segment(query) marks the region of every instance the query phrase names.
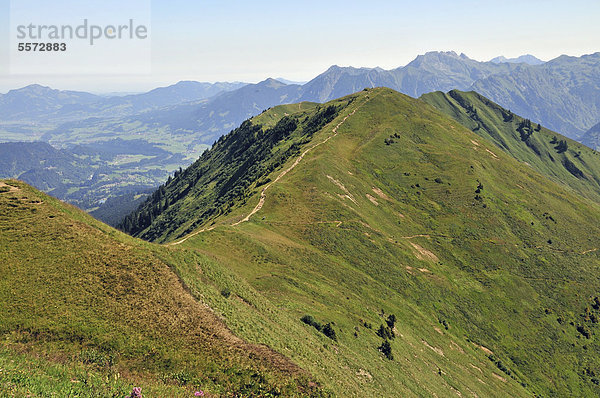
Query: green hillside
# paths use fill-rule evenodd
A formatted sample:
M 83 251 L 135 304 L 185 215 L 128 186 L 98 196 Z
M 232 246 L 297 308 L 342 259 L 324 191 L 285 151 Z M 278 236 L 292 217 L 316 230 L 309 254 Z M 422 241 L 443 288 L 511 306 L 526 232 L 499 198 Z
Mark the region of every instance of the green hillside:
M 200 389 L 212 396 L 256 396 L 269 397 L 280 394 L 294 396 L 323 395 L 307 373 L 286 358 L 264 346 L 249 343 L 235 336 L 223 322 L 220 307 L 235 308 L 219 293 L 226 273 L 206 257 L 183 250 L 173 250 L 133 239 L 95 220 L 78 209 L 45 195 L 21 182 L 7 180 L 0 183 L 0 337 L 0 396 L 16 397 L 33 396 L 122 397 L 131 392 L 133 386 L 141 386 L 145 397 L 188 397 Z M 195 270 L 199 282 L 193 288 L 183 283 L 180 272 L 188 268 Z
M 480 136 L 496 144 L 499 148 L 508 153 L 521 162 L 532 167 L 536 171 L 556 182 L 570 188 L 575 192 L 600 203 L 600 154 L 588 147 L 547 129 L 536 122 L 524 119 L 503 108 L 475 92 L 462 92 L 455 90 L 446 93 L 436 92 L 423 95 L 421 99 L 454 119 Z
M 2 396 L 15 397 L 75 396 L 86 397 L 122 397 L 139 385 L 145 397 L 187 397 L 201 389 L 208 397 L 345 396 L 418 396 L 428 392 L 440 394 L 467 389 L 482 396 L 499 396 L 508 391 L 513 396 L 529 396 L 515 381 L 506 377 L 478 346 L 446 331 L 444 324 L 421 313 L 416 306 L 393 313 L 399 318 L 393 329 L 396 339 L 401 339 L 408 345 L 393 349 L 394 361 L 387 360 L 377 349 L 382 340 L 376 333 L 391 318 L 386 298 L 375 295 L 360 297 L 355 291 L 347 302 L 357 307 L 366 302 L 364 319 L 354 319 L 356 337 L 352 337 L 353 329 L 342 331 L 336 311 L 322 316 L 324 301 L 312 312 L 319 322 L 331 321 L 336 341 L 304 323 L 297 316 L 299 308 L 284 306 L 258 291 L 244 276 L 227 266 L 229 261 L 178 246 L 164 247 L 134 239 L 92 219 L 88 215 L 13 179 L 0 182 L 0 367 L 0 389 Z M 416 330 L 402 320 L 420 325 Z M 383 287 L 387 294 L 396 295 Z
M 46 394 L 92 396 L 121 396 L 140 385 L 146 396 L 190 396 L 200 388 L 211 396 L 477 396 L 481 397 L 590 396 L 600 395 L 600 270 L 600 206 L 594 201 L 595 189 L 591 183 L 556 182 L 548 177 L 562 169 L 523 161 L 528 152 L 517 141 L 504 151 L 428 104 L 387 89 L 368 90 L 322 105 L 307 103 L 271 108 L 224 137 L 189 168 L 176 174 L 123 223 L 130 232 L 167 245 L 144 242 L 125 235 L 60 202 L 12 180 L 0 185 L 0 368 L 0 385 L 14 396 Z M 587 153 L 580 155 L 591 177 L 595 166 Z M 481 115 L 490 108 L 474 104 L 485 123 L 496 119 Z M 529 135 L 543 144 L 544 128 Z M 572 157 L 570 140 L 564 155 Z
M 385 396 L 449 395 L 451 391 L 480 396 L 587 396 L 600 394 L 600 345 L 597 338 L 600 313 L 598 257 L 600 209 L 596 203 L 578 195 L 578 191 L 593 199 L 597 194 L 594 183 L 569 181 L 557 183 L 568 168 L 544 166 L 545 157 L 528 165 L 514 157 L 530 155 L 518 142 L 506 146 L 513 156 L 427 104 L 387 89 L 366 90 L 319 107 L 291 114 L 276 107 L 223 138 L 222 142 L 235 143 L 244 137 L 256 145 L 247 155 L 262 153 L 253 137 L 271 134 L 277 114 L 299 122 L 283 141 L 277 141 L 259 161 L 266 165 L 296 139 L 300 149 L 283 164 L 262 168 L 243 182 L 218 186 L 220 193 L 239 192 L 222 208 L 214 191 L 220 182 L 195 184 L 193 176 L 201 170 L 230 167 L 232 146 L 216 144 L 206 155 L 163 187 L 130 220 L 168 200 L 170 211 L 157 210 L 139 234 L 208 255 L 231 270 L 307 330 L 323 340 L 323 325 L 330 323 L 338 342 L 324 345 L 323 355 L 335 353 L 336 363 L 318 357 L 305 364 L 293 348 L 290 356 L 340 396 L 358 394 Z M 283 353 L 290 347 L 276 334 L 267 335 L 261 327 L 238 324 L 230 318 L 232 330 L 250 341 L 265 343 Z M 539 151 L 546 150 L 561 164 L 565 158 L 575 163 L 571 140 L 566 151 L 553 156 L 545 138 L 550 132 L 526 125 L 522 129 Z M 337 117 L 307 139 L 303 139 L 304 123 L 329 106 L 336 106 Z M 595 157 L 582 151 L 581 170 L 593 181 Z M 387 360 L 377 348 L 382 346 L 387 336 L 394 360 Z M 390 314 L 395 315 L 394 339 L 385 326 Z M 348 374 L 359 375 L 360 386 L 345 381 Z M 211 207 L 218 209 L 204 217 L 198 217 Z M 321 331 L 309 324 L 321 323 Z

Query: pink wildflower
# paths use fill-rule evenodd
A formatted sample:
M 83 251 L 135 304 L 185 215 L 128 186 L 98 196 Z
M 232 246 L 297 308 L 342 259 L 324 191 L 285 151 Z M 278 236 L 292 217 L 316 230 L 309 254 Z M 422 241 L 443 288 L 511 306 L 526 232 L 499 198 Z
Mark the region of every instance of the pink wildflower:
M 129 397 L 125 397 L 128 398 L 142 398 L 141 389 L 140 387 L 134 387 L 131 394 Z

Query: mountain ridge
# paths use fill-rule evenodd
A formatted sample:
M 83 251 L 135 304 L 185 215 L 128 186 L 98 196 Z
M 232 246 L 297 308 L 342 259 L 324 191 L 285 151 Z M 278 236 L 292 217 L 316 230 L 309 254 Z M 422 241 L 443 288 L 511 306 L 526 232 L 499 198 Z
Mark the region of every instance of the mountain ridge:
M 143 242 L 101 224 L 82 213 L 13 180 L 0 183 L 0 232 L 1 280 L 13 288 L 0 298 L 2 333 L 9 336 L 26 336 L 32 352 L 68 353 L 76 364 L 79 358 L 115 358 L 115 362 L 95 369 L 103 376 L 128 368 L 144 372 L 149 396 L 176 396 L 202 389 L 214 395 L 353 396 L 477 395 L 482 396 L 589 396 L 598 394 L 600 316 L 598 256 L 600 245 L 600 204 L 541 174 L 539 164 L 525 162 L 537 148 L 545 165 L 552 162 L 541 147 L 553 133 L 513 115 L 512 122 L 506 110 L 474 93 L 434 94 L 438 108 L 386 88 L 364 90 L 324 104 L 306 102 L 269 108 L 222 137 L 190 167 L 177 173 L 129 218 L 130 226 L 139 225 L 137 235 L 166 245 Z M 227 347 L 238 338 L 259 349 L 256 358 Z M 557 141 L 556 163 L 565 156 L 579 168 L 571 140 L 566 149 Z M 220 332 L 206 340 L 203 334 L 224 323 L 233 335 L 223 339 Z M 25 338 L 2 340 L 11 350 Z M 78 337 L 60 340 L 61 348 L 50 337 L 57 335 Z M 44 291 L 35 282 L 36 278 L 49 281 Z M 589 164 L 591 154 L 582 150 L 581 161 Z M 204 352 L 199 345 L 210 341 L 212 349 Z M 497 146 L 501 140 L 513 140 L 502 150 Z M 70 277 L 53 277 L 64 268 Z M 202 322 L 207 329 L 186 328 Z M 115 324 L 105 328 L 107 316 Z M 454 106 L 454 118 L 445 113 Z M 44 293 L 49 300 L 34 299 Z M 584 170 L 592 178 L 594 168 Z
M 300 319 L 306 313 L 317 319 L 334 320 L 340 353 L 354 346 L 352 355 L 368 357 L 371 352 L 361 339 L 371 334 L 361 323 L 377 305 L 368 305 L 363 297 L 384 297 L 387 303 L 380 313 L 395 314 L 405 327 L 397 336 L 407 336 L 410 329 L 427 333 L 405 313 L 413 310 L 438 323 L 432 336 L 460 336 L 485 351 L 509 389 L 511 380 L 526 390 L 507 395 L 577 395 L 596 394 L 594 375 L 599 365 L 594 354 L 598 332 L 590 314 L 597 286 L 595 263 L 599 242 L 594 232 L 600 213 L 598 202 L 582 198 L 565 186 L 549 180 L 532 167 L 425 103 L 382 88 L 362 92 L 320 106 L 315 104 L 292 113 L 289 105 L 270 109 L 224 137 L 203 158 L 166 184 L 137 214 L 159 208 L 140 235 L 158 242 L 179 242 L 176 246 L 211 254 L 241 274 L 270 299 L 295 312 Z M 228 153 L 248 154 L 252 165 L 260 166 L 259 150 L 247 150 L 254 137 L 274 137 L 278 131 L 285 139 L 266 152 L 283 153 L 295 143 L 301 145 L 286 161 L 270 169 L 268 162 L 253 176 L 238 175 L 237 169 L 221 169 L 217 175 L 229 183 L 219 184 L 208 171 L 220 165 L 245 164 L 229 157 Z M 337 125 L 340 133 L 297 160 L 312 144 L 304 143 L 302 121 L 329 105 L 340 109 L 334 119 L 310 138 L 313 145 L 330 137 Z M 429 335 L 421 342 L 427 350 L 439 353 L 428 373 L 447 372 L 448 380 L 457 378 L 457 368 L 467 376 L 467 370 L 443 360 L 452 350 L 449 341 L 433 343 Z M 400 340 L 390 340 L 394 356 L 409 354 L 414 347 Z M 233 194 L 223 206 L 209 196 L 211 191 Z M 464 385 L 451 384 L 464 394 Z M 500 389 L 489 396 L 508 394 Z M 263 186 L 277 180 L 265 193 Z M 358 107 L 343 125 L 338 124 Z M 370 366 L 369 374 L 381 374 Z M 542 130 L 544 138 L 552 133 Z

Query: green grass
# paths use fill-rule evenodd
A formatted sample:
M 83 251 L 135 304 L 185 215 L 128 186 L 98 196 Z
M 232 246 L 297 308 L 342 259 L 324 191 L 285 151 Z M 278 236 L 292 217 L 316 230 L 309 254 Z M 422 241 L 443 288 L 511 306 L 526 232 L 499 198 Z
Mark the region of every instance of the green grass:
M 215 226 L 175 246 L 161 246 L 131 238 L 19 183 L 9 182 L 20 189 L 0 193 L 0 326 L 12 356 L 24 345 L 28 353 L 15 362 L 26 362 L 36 353 L 44 353 L 43 378 L 57 358 L 67 358 L 65 372 L 83 358 L 117 358 L 112 368 L 96 370 L 105 376 L 119 372 L 127 388 L 140 376 L 151 389 L 176 388 L 173 374 L 195 379 L 185 392 L 201 388 L 217 396 L 236 393 L 249 396 L 327 394 L 334 396 L 478 396 L 482 397 L 593 396 L 600 394 L 600 323 L 598 254 L 600 246 L 600 207 L 592 198 L 594 187 L 559 184 L 422 101 L 385 89 L 374 89 L 335 101 L 340 114 L 306 141 L 301 127 L 268 150 L 276 156 L 296 141 L 301 152 L 331 136 L 334 127 L 350 114 L 337 136 L 308 152 L 298 165 L 266 191 L 264 207 L 248 221 L 232 227 L 256 206 L 265 178 L 272 181 L 295 161 L 296 156 L 244 185 L 229 185 L 243 193 L 225 211 L 214 214 L 197 227 Z M 214 181 L 187 189 L 192 179 L 213 170 L 215 180 L 231 171 L 230 147 L 216 145 L 212 152 L 166 186 L 162 197 L 170 200 L 172 228 L 157 229 L 156 241 L 172 241 L 193 224 L 192 218 L 218 203 Z M 293 114 L 293 108 L 273 108 L 253 121 L 270 131 L 286 113 L 302 122 L 319 111 L 308 105 Z M 392 313 L 396 318 L 391 361 L 378 350 L 384 340 L 375 333 Z M 336 330 L 337 342 L 300 320 L 306 314 Z M 234 131 L 224 142 L 243 142 L 248 128 Z M 216 169 L 194 174 L 208 164 Z M 275 158 L 268 154 L 259 159 L 269 162 Z M 264 154 L 255 146 L 252 154 Z
M 199 234 L 182 245 L 215 257 L 296 320 L 308 313 L 321 322 L 334 321 L 339 334 L 338 356 L 355 373 L 362 369 L 373 375 L 372 389 L 386 395 L 402 390 L 407 396 L 429 390 L 444 395 L 452 385 L 466 395 L 471 390 L 483 396 L 539 394 L 553 396 L 598 394 L 594 375 L 598 368 L 596 325 L 581 316 L 598 290 L 597 252 L 598 240 L 599 206 L 576 195 L 572 189 L 553 182 L 428 105 L 384 89 L 362 93 L 339 117 L 361 107 L 340 129 L 340 135 L 306 157 L 291 173 L 270 189 L 263 209 L 249 222 L 236 227 L 227 226 L 251 210 L 259 199 L 255 196 L 230 214 L 216 219 L 217 229 Z M 381 342 L 372 331 L 360 327 L 364 319 L 376 327 L 384 321 L 378 314 L 382 310 L 397 315 L 403 337 L 392 341 L 395 361 L 379 363 L 381 357 L 376 348 Z M 342 396 L 353 390 L 342 376 L 326 376 L 340 365 L 331 364 L 323 370 L 308 361 L 300 363 Z M 231 325 L 235 332 L 278 348 L 282 343 L 277 337 L 255 336 L 244 327 Z M 481 368 L 487 362 L 490 367 L 483 372 L 488 390 L 483 390 L 469 363 Z M 484 352 L 473 349 L 475 343 L 491 349 L 497 358 L 472 361 Z M 579 324 L 586 324 L 594 331 L 589 340 L 576 331 Z M 314 143 L 330 135 L 333 122 L 314 137 Z M 492 368 L 507 380 L 506 385 L 490 373 Z M 426 363 L 422 367 L 409 361 L 415 355 Z M 435 379 L 439 367 L 447 379 Z M 386 145 L 384 141 L 395 135 L 394 144 Z M 499 369 L 498 360 L 514 379 Z M 443 350 L 443 357 L 427 346 Z M 484 186 L 480 194 L 475 193 L 480 182 Z M 451 326 L 447 331 L 441 326 L 444 321 Z M 352 333 L 358 327 L 358 339 Z
M 165 396 L 159 391 L 174 391 L 168 396 L 190 396 L 190 391 L 200 388 L 216 395 L 267 396 L 277 391 L 287 395 L 308 394 L 313 390 L 319 395 L 318 388 L 308 386 L 310 376 L 280 355 L 267 348 L 249 344 L 233 335 L 218 317 L 201 301 L 194 298 L 171 267 L 174 262 L 172 250 L 133 239 L 95 220 L 76 209 L 38 192 L 23 183 L 8 180 L 0 194 L 0 335 L 7 351 L 20 349 L 77 364 L 84 358 L 93 358 L 93 363 L 100 363 L 99 377 L 121 374 L 125 386 L 139 380 L 139 386 L 152 387 L 146 396 Z M 40 375 L 19 388 L 44 391 L 54 371 L 52 365 L 41 365 L 35 371 Z M 55 376 L 60 380 L 56 391 L 68 384 L 66 373 Z M 99 391 L 113 388 L 112 384 L 98 384 Z M 186 261 L 200 261 L 197 255 L 190 255 Z
M 518 126 L 524 119 L 503 108 L 474 92 L 462 92 L 455 90 L 448 93 L 435 92 L 423 95 L 421 99 L 454 119 L 481 137 L 494 143 L 497 147 L 513 156 L 517 160 L 530 166 L 535 170 L 551 180 L 569 188 L 576 193 L 600 203 L 600 153 L 581 144 L 543 127 L 537 132 L 537 121 L 532 121 L 533 130 L 530 137 L 525 142 L 518 131 Z M 562 154 L 557 151 L 557 141 L 564 141 L 568 143 L 568 150 Z M 571 165 L 570 171 L 566 165 Z

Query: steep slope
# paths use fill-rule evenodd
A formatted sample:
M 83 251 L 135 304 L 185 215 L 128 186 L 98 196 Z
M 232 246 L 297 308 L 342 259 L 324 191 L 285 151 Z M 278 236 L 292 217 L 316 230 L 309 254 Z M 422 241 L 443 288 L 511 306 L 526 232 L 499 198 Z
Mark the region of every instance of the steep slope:
M 291 117 L 285 116 L 285 109 L 278 109 L 279 121 L 263 131 L 262 126 L 248 121 L 215 143 L 213 150 L 205 152 L 197 162 L 182 173 L 176 173 L 174 181 L 170 179 L 131 215 L 125 218 L 120 227 L 128 233 L 150 240 L 156 240 L 165 235 L 175 233 L 180 236 L 192 231 L 199 225 L 220 214 L 228 212 L 237 202 L 245 200 L 250 194 L 249 189 L 252 184 L 262 185 L 270 182 L 264 176 L 286 162 L 290 157 L 297 156 L 301 145 L 310 141 L 312 135 L 335 117 L 340 110 L 334 105 L 319 109 L 317 104 L 304 103 L 289 107 L 297 112 Z M 344 106 L 345 101 L 337 106 Z
M 600 122 L 586 132 L 581 138 L 581 142 L 591 148 L 596 150 L 600 149 Z
M 530 166 L 538 172 L 556 182 L 572 189 L 579 194 L 600 203 L 600 155 L 594 150 L 541 126 L 535 121 L 524 119 L 508 110 L 503 108 L 475 92 L 462 92 L 453 90 L 445 94 L 438 92 L 423 95 L 421 99 L 448 115 L 480 136 L 494 143 L 501 149 L 510 154 L 516 159 Z
M 154 206 L 158 210 L 140 234 L 161 241 L 210 255 L 234 271 L 297 322 L 328 324 L 338 340 L 324 346 L 323 354 L 334 353 L 344 367 L 337 368 L 324 358 L 306 367 L 334 389 L 347 395 L 360 391 L 367 396 L 467 395 L 490 396 L 597 396 L 600 370 L 598 333 L 600 273 L 598 267 L 600 206 L 547 178 L 427 104 L 384 88 L 365 91 L 322 106 L 339 108 L 336 118 L 312 135 L 282 167 L 264 168 L 219 190 L 221 194 L 240 193 L 229 203 L 219 208 L 219 196 L 210 196 L 218 181 L 195 183 L 199 173 L 231 163 L 228 146 L 215 145 L 202 159 L 164 186 L 131 219 L 138 218 Z M 224 138 L 223 143 L 264 135 L 284 119 L 308 120 L 319 108 L 291 113 L 288 106 L 266 112 Z M 286 346 L 275 336 L 267 336 L 232 325 L 234 331 L 276 348 Z M 354 389 L 344 382 L 349 373 L 359 375 Z M 303 128 L 299 124 L 288 137 L 301 140 Z M 379 350 L 391 349 L 394 360 L 385 359 Z M 393 313 L 394 336 L 385 326 Z M 318 336 L 322 336 L 317 327 L 304 326 Z M 268 147 L 278 154 L 285 146 Z M 177 228 L 164 227 L 174 220 Z
M 415 332 L 405 325 L 396 324 L 393 330 L 411 346 L 393 355 L 412 359 L 405 367 L 383 358 L 376 348 L 379 339 L 374 333 L 380 316 L 372 314 L 361 322 L 361 338 L 369 340 L 368 355 L 350 355 L 345 342 L 347 338 L 335 324 L 340 342 L 335 341 L 298 320 L 296 313 L 268 299 L 239 274 L 208 256 L 178 246 L 165 248 L 135 240 L 95 221 L 80 211 L 43 194 L 20 182 L 7 180 L 0 182 L 0 345 L 0 389 L 10 396 L 124 396 L 135 386 L 141 386 L 145 397 L 186 397 L 201 389 L 209 396 L 362 396 L 417 396 L 427 392 L 445 393 L 466 387 L 482 396 L 495 396 L 498 389 L 516 396 L 528 396 L 514 381 L 505 379 L 479 348 L 454 337 L 439 334 L 443 325 L 415 311 L 409 313 L 426 331 Z M 441 356 L 457 363 L 472 364 L 473 368 L 462 375 L 453 365 L 438 371 L 434 365 Z M 367 301 L 376 308 L 389 308 L 382 299 L 372 296 Z M 443 343 L 455 348 L 444 354 L 436 345 Z M 244 335 L 248 343 L 233 335 L 223 322 L 239 335 Z M 317 381 L 295 363 L 317 375 Z M 268 348 L 266 343 L 293 361 Z
M 220 318 L 220 307 L 236 308 L 235 304 L 227 304 L 217 287 L 226 277 L 221 268 L 204 257 L 181 250 L 174 251 L 132 239 L 96 221 L 82 212 L 15 180 L 0 182 L 0 354 L 0 390 L 12 396 L 50 396 L 124 396 L 134 385 L 143 386 L 144 396 L 172 397 L 192 395 L 194 389 L 203 389 L 217 396 L 228 394 L 244 396 L 300 395 L 320 395 L 317 385 L 308 386 L 309 376 L 292 362 L 264 346 L 250 344 L 233 335 Z M 187 267 L 208 273 L 193 288 L 183 283 L 180 276 Z

